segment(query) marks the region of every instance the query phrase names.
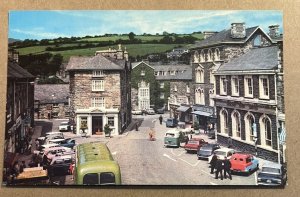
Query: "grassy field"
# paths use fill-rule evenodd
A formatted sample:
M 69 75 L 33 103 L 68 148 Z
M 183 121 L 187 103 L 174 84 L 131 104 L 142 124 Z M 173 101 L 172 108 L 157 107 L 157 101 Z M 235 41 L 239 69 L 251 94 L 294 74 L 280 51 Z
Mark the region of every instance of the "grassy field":
M 35 54 L 47 52 L 44 50 L 48 47 L 55 47 L 55 45 L 44 45 L 42 46 L 35 46 L 20 48 L 16 49 L 19 53 L 21 55 L 26 55 L 32 53 L 30 54 Z M 79 44 L 75 43 L 73 44 L 64 44 L 60 46 L 76 46 Z
M 176 47 L 177 47 L 181 46 L 177 44 L 131 44 L 129 45 L 122 45 L 122 47 L 126 47 L 127 52 L 128 50 L 129 56 L 137 57 L 135 56 L 139 55 L 141 56 L 144 55 L 154 53 L 160 53 L 165 52 L 169 50 L 171 50 Z M 71 56 L 93 56 L 97 50 L 105 50 L 109 48 L 107 47 L 95 47 L 93 48 L 81 49 L 71 50 L 52 52 L 50 53 L 55 54 L 61 54 L 63 57 L 63 61 L 67 63 L 70 57 Z M 111 48 L 117 48 L 117 46 L 111 46 Z

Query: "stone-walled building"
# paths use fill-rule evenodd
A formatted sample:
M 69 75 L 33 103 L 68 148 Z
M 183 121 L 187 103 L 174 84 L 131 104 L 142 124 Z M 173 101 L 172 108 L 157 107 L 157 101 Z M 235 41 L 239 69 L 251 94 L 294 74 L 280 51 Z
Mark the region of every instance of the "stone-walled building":
M 76 121 L 76 132 L 79 136 L 83 131 L 90 135 L 95 135 L 102 134 L 105 125 L 108 124 L 112 130 L 111 135 L 117 135 L 123 132 L 131 122 L 131 90 L 130 86 L 131 68 L 131 64 L 128 60 L 128 53 L 122 49 L 120 44 L 118 50 L 97 51 L 94 57 L 71 57 L 67 66 L 67 70 L 70 76 L 70 106 L 73 113 L 71 116 Z
M 36 85 L 35 86 L 35 118 L 40 119 L 63 118 L 61 119 L 68 118 L 69 118 L 70 114 L 69 103 L 69 84 L 38 84 Z
M 214 127 L 216 123 L 216 117 L 215 106 L 213 97 L 215 96 L 215 81 L 213 73 L 220 65 L 229 62 L 233 59 L 238 57 L 243 54 L 247 53 L 251 48 L 256 47 L 270 46 L 276 43 L 258 26 L 254 27 L 246 28 L 245 23 L 231 23 L 231 29 L 221 31 L 221 32 L 212 34 L 204 40 L 194 45 L 191 50 L 193 54 L 192 61 L 194 89 L 195 102 L 194 111 L 193 113 L 196 114 L 196 118 L 200 124 L 200 127 L 206 129 L 209 122 L 213 123 Z
M 216 94 L 215 98 L 216 112 L 218 120 L 217 125 L 218 130 L 217 138 L 219 143 L 227 144 L 228 136 L 232 138 L 233 146 L 243 151 L 254 153 L 256 152 L 255 148 L 257 144 L 257 153 L 259 157 L 269 160 L 277 161 L 279 145 L 278 138 L 278 131 L 282 129 L 278 121 L 279 113 L 278 107 L 282 105 L 282 100 L 278 99 L 277 91 L 278 83 L 281 83 L 280 75 L 283 74 L 281 59 L 278 55 L 281 53 L 278 46 L 270 46 L 268 47 L 259 47 L 250 49 L 247 53 L 220 66 L 214 73 L 216 80 Z

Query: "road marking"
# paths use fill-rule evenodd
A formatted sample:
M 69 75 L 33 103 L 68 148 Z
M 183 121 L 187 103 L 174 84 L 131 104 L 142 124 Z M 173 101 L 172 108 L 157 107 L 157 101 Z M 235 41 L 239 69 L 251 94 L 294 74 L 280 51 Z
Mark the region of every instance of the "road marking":
M 168 155 L 167 154 L 163 154 L 163 156 L 164 156 L 176 162 L 178 161 L 172 158 Z
M 117 154 L 117 151 L 114 152 L 110 154 L 115 155 Z
M 203 172 L 214 178 L 214 175 L 211 174 L 203 170 L 200 170 Z
M 183 151 L 179 154 L 178 155 L 173 152 L 173 149 L 171 149 L 171 153 L 176 156 L 180 156 L 184 153 L 186 152 L 184 151 Z
M 209 183 L 212 185 L 218 185 L 218 184 L 211 182 Z
M 156 119 L 155 119 L 151 121 L 153 122 L 152 123 L 156 121 Z
M 194 164 L 192 164 L 185 160 L 181 158 L 178 158 L 191 166 L 193 166 L 193 167 L 198 165 L 200 161 L 198 161 Z

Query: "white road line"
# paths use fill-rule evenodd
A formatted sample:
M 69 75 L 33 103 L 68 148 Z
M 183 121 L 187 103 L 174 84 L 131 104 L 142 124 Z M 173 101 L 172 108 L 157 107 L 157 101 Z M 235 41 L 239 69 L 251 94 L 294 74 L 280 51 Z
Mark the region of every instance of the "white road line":
M 178 161 L 172 158 L 168 155 L 167 154 L 163 154 L 163 156 L 164 156 L 176 162 Z
M 191 166 L 193 166 L 193 167 L 198 165 L 200 161 L 198 161 L 194 164 L 192 164 L 185 160 L 181 158 L 179 158 L 179 159 L 188 164 Z
M 175 154 L 173 151 L 173 149 L 171 149 L 171 153 L 175 156 L 180 156 L 184 153 L 186 152 L 184 151 L 183 151 L 179 154 Z
M 116 150 L 115 152 L 111 153 L 112 155 L 116 155 L 117 154 Z
M 153 122 L 152 123 L 156 121 L 156 119 L 155 119 L 151 121 Z
M 218 184 L 211 182 L 209 183 L 212 185 L 218 185 Z
M 214 175 L 210 174 L 210 173 L 203 170 L 200 170 L 203 172 L 214 178 Z

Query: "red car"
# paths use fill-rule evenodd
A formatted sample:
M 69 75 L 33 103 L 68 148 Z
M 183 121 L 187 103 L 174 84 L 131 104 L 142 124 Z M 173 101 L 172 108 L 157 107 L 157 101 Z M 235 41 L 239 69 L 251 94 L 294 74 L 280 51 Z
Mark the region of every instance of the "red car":
M 200 138 L 193 138 L 189 140 L 187 144 L 185 144 L 183 148 L 188 152 L 197 152 L 203 144 L 207 144 L 209 143 Z
M 230 159 L 231 165 L 231 170 L 234 172 L 240 172 L 249 174 L 253 171 L 258 169 L 259 167 L 259 163 L 258 159 L 253 156 L 254 155 L 243 153 L 236 153 L 232 155 Z

